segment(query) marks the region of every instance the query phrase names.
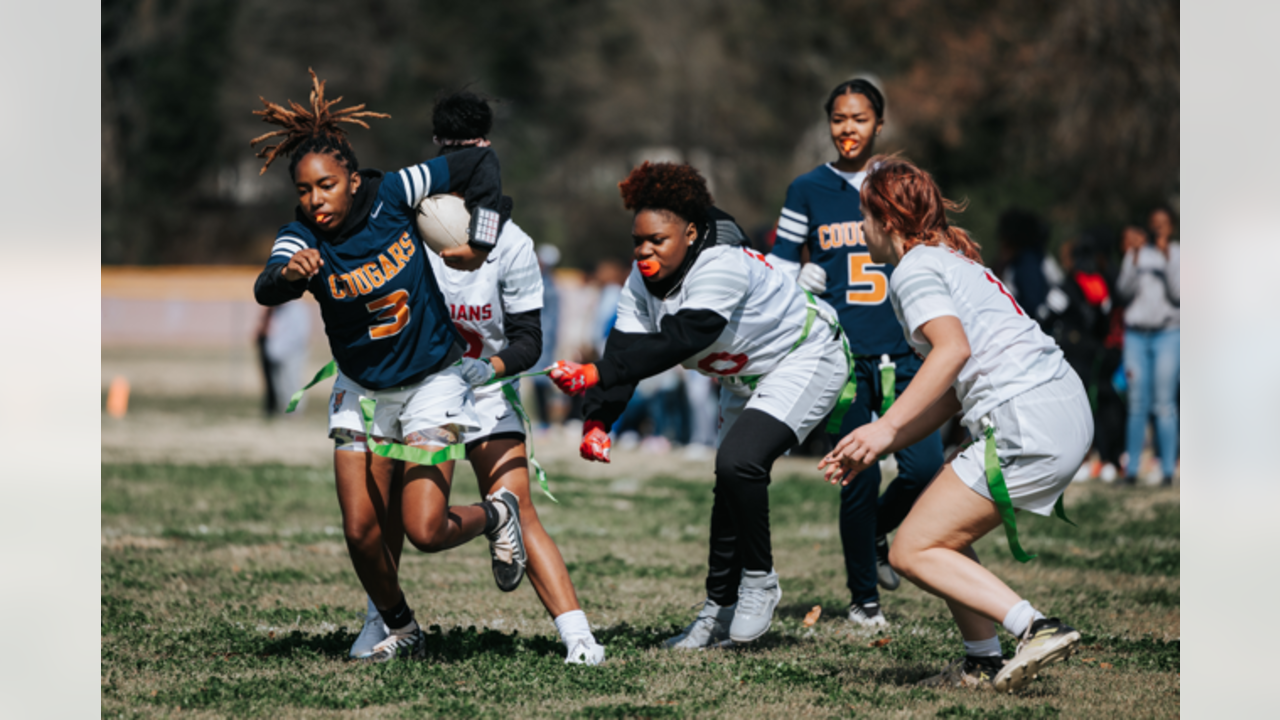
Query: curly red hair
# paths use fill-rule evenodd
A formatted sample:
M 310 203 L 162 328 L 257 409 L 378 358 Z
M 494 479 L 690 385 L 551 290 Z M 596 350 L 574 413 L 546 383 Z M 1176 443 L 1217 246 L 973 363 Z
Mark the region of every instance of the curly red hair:
M 641 165 L 634 168 L 626 178 L 618 184 L 625 208 L 638 213 L 643 210 L 659 210 L 674 213 L 686 221 L 693 222 L 703 219 L 713 204 L 713 199 L 701 174 L 689 164 L 653 163 L 646 161 Z
M 871 168 L 862 187 L 861 200 L 869 212 L 891 232 L 896 232 L 905 238 L 905 252 L 918 245 L 938 246 L 946 245 L 981 265 L 980 247 L 964 229 L 949 225 L 946 212 L 962 212 L 968 203 L 957 203 L 944 197 L 936 183 L 928 173 L 907 160 L 899 157 L 880 155 L 872 158 L 867 164 Z

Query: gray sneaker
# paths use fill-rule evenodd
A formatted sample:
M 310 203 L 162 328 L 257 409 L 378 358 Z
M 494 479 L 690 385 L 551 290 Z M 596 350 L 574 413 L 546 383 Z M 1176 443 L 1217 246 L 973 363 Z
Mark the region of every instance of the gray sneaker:
M 524 576 L 527 559 L 519 513 L 519 502 L 517 496 L 504 487 L 488 495 L 485 499 L 505 508 L 505 516 L 493 533 L 486 535 L 490 542 L 491 561 L 494 578 L 499 589 L 505 592 L 512 592 L 518 587 Z
M 735 614 L 736 604 L 722 607 L 707 598 L 696 619 L 679 634 L 665 641 L 664 646 L 670 649 L 700 649 L 726 647 L 733 644 L 729 637 L 729 628 Z
M 772 615 L 782 596 L 782 592 L 779 586 L 779 577 L 775 571 L 744 571 L 739 586 L 739 599 L 729 632 L 730 639 L 738 643 L 750 642 L 758 638 L 768 631 L 771 625 Z
M 368 599 L 366 617 L 363 627 L 348 653 L 352 659 L 364 659 L 370 657 L 373 653 L 375 646 L 387 638 L 389 633 L 377 608 L 370 599 Z
M 877 579 L 880 586 L 888 591 L 896 590 L 900 584 L 900 578 L 889 563 L 889 543 L 886 535 L 879 535 L 875 541 L 875 545 L 877 560 Z

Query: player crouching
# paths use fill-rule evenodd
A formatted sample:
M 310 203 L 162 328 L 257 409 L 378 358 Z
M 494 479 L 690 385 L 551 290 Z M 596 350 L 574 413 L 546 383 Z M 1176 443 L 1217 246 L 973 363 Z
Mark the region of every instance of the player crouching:
M 625 207 L 633 211 L 634 266 L 619 300 L 617 322 L 608 337 L 602 358 L 594 365 L 557 361 L 550 377 L 565 393 L 586 393 L 584 436 L 580 451 L 585 460 L 609 462 L 609 428 L 627 404 L 637 382 L 676 365 L 721 379 L 719 434 L 705 604 L 693 623 L 666 643 L 671 648 L 700 648 L 755 640 L 767 631 L 782 593 L 772 560 L 768 510 L 768 488 L 772 463 L 825 419 L 838 404 L 850 371 L 833 309 L 808 295 L 746 246 L 745 235 L 730 216 L 714 207 L 704 179 L 689 165 L 643 163 L 619 184 Z
M 945 211 L 954 208 L 927 173 L 903 159 L 884 157 L 873 159 L 861 196 L 868 249 L 874 262 L 894 264 L 889 299 L 913 349 L 926 359 L 908 388 L 883 417 L 852 432 L 820 463 L 830 480 L 846 481 L 884 455 L 916 442 L 957 413 L 977 440 L 942 469 L 910 510 L 890 551 L 890 563 L 903 576 L 946 601 L 964 638 L 965 658 L 928 683 L 988 687 L 1010 693 L 1034 679 L 1045 665 L 1066 659 L 1082 639 L 1079 632 L 1054 618 L 1046 618 L 980 563 L 971 545 L 1003 523 L 1015 558 L 1029 561 L 1016 536 L 1015 508 L 1047 516 L 1060 502 L 1093 439 L 1092 413 L 1085 388 L 1052 339 L 1045 335 L 982 263 L 978 247 L 965 231 L 948 224 Z M 1020 640 L 1015 656 L 1004 662 L 994 623 L 999 622 Z

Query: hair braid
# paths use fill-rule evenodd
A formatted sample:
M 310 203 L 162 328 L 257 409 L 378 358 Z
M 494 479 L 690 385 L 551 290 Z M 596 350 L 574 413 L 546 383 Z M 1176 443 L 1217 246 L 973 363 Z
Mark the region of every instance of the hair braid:
M 308 152 L 319 151 L 338 155 L 340 161 L 352 171 L 359 169 L 354 153 L 345 138 L 346 131 L 340 123 L 350 123 L 370 128 L 362 118 L 391 118 L 388 114 L 365 110 L 363 104 L 337 110 L 330 109 L 342 100 L 341 96 L 330 101 L 324 98 L 325 82 L 318 79 L 313 70 L 308 68 L 313 83 L 310 95 L 310 109 L 289 99 L 290 110 L 259 96 L 266 109 L 252 111 L 266 122 L 283 128 L 254 138 L 250 143 L 251 147 L 270 138 L 284 136 L 278 144 L 262 147 L 255 156 L 266 159 L 259 175 L 264 173 L 274 160 L 283 155 L 293 155 L 292 174 L 298 160 Z

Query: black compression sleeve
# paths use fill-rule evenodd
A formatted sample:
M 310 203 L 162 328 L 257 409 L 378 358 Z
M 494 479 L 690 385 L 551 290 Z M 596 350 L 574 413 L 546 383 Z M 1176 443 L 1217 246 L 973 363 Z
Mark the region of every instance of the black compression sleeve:
M 662 319 L 659 333 L 643 334 L 626 334 L 631 338 L 626 353 L 610 353 L 607 348 L 601 360 L 596 363 L 601 385 L 609 387 L 621 384 L 633 384 L 644 378 L 655 375 L 695 355 L 715 342 L 727 325 L 728 320 L 712 310 L 700 309 L 686 309 Z M 619 331 L 615 329 L 610 335 L 610 341 Z
M 502 196 L 500 167 L 497 156 L 490 148 L 475 147 L 455 151 L 444 155 L 449 169 L 449 191 L 463 194 L 466 207 L 469 211 L 479 206 L 499 211 Z
M 257 302 L 264 306 L 276 306 L 301 297 L 307 289 L 308 280 L 303 279 L 293 282 L 286 280 L 283 276 L 285 265 L 277 263 L 267 266 L 260 274 L 255 282 L 254 295 Z
M 503 321 L 503 332 L 508 341 L 508 346 L 494 355 L 504 363 L 504 376 L 510 377 L 532 368 L 542 353 L 542 333 L 540 321 L 541 310 L 534 310 L 526 312 L 505 315 Z
M 584 420 L 598 420 L 604 423 L 606 428 L 611 427 L 625 409 L 635 390 L 636 383 L 622 383 L 607 388 L 600 383 L 587 390 L 584 397 L 583 412 Z M 641 334 L 631 334 L 622 332 L 615 329 L 607 337 L 604 352 L 604 358 L 626 354 L 636 339 L 646 337 Z

